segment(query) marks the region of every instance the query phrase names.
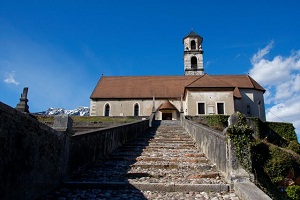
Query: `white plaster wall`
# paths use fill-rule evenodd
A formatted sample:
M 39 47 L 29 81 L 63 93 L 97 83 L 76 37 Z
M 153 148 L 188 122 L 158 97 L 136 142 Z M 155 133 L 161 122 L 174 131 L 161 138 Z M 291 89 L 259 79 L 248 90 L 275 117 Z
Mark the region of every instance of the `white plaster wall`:
M 153 99 L 143 100 L 120 100 L 108 99 L 106 100 L 90 101 L 90 115 L 93 116 L 104 116 L 104 112 L 105 106 L 108 103 L 110 106 L 110 116 L 134 116 L 134 106 L 137 102 L 139 105 L 139 116 L 150 116 L 152 112 L 153 103 Z M 168 100 L 177 108 L 179 112 L 180 110 L 180 100 Z M 157 110 L 160 105 L 166 101 L 166 99 L 162 100 L 155 100 L 155 110 Z M 156 115 L 157 119 L 161 119 L 161 115 Z
M 242 99 L 241 99 L 239 104 L 237 104 L 236 109 L 236 111 L 239 111 L 249 117 L 260 117 L 260 119 L 264 121 L 266 120 L 265 111 L 264 101 L 263 92 L 258 90 L 250 89 L 240 89 L 240 92 L 242 96 Z M 247 113 L 247 105 L 249 105 L 250 109 L 250 113 Z M 258 101 L 260 101 L 260 103 L 258 106 Z
M 208 114 L 217 114 L 217 103 L 224 103 L 224 114 L 228 114 L 229 115 L 233 113 L 234 113 L 234 109 L 233 92 L 231 91 L 227 91 L 221 92 L 223 91 L 217 92 L 218 91 L 211 92 L 207 92 L 201 91 L 203 92 L 192 91 L 188 91 L 187 94 L 187 106 L 185 112 L 186 116 L 187 115 L 195 116 L 198 115 L 198 103 L 205 103 L 205 113 Z M 209 106 L 213 107 L 213 113 L 209 113 Z

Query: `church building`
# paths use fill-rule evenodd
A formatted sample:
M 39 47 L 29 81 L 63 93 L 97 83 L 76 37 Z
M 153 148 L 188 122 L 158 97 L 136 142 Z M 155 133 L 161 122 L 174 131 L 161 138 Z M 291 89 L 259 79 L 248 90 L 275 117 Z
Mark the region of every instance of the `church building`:
M 174 120 L 179 119 L 181 113 L 187 116 L 195 116 L 219 114 L 223 114 L 230 115 L 238 111 L 249 117 L 258 117 L 265 122 L 265 113 L 264 100 L 263 96 L 265 89 L 261 86 L 252 78 L 248 75 L 209 75 L 204 72 L 203 61 L 202 37 L 193 31 L 183 38 L 184 50 L 183 61 L 184 59 L 184 76 L 102 76 L 98 82 L 90 97 L 90 116 L 136 116 L 147 117 L 154 113 L 157 120 Z

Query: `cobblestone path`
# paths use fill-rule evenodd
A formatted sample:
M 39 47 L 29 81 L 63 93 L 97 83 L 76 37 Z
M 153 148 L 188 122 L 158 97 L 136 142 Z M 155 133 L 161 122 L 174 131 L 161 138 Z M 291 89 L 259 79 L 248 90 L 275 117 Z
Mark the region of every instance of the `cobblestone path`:
M 206 199 L 219 200 L 239 200 L 233 191 L 229 191 L 228 185 L 212 163 L 206 158 L 204 154 L 198 151 L 193 141 L 182 127 L 177 123 L 171 123 L 155 127 L 141 135 L 136 139 L 119 148 L 111 154 L 105 159 L 99 161 L 81 173 L 73 176 L 65 183 L 63 187 L 43 199 L 129 199 L 197 199 L 202 200 Z

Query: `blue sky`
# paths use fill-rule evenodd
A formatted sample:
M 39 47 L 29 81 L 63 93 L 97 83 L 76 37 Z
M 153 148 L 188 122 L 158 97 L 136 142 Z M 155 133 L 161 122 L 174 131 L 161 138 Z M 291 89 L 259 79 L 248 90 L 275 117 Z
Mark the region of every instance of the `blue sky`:
M 205 72 L 209 74 L 249 74 L 268 90 L 265 95 L 267 118 L 272 121 L 283 121 L 292 122 L 300 131 L 300 18 L 299 14 L 300 2 L 296 0 L 278 1 L 241 1 L 157 0 L 148 1 L 144 0 L 97 0 L 81 1 L 49 0 L 41 1 L 35 0 L 21 1 L 1 0 L 0 5 L 0 100 L 14 108 L 18 102 L 23 87 L 29 87 L 28 99 L 31 112 L 41 111 L 51 107 L 59 107 L 71 109 L 81 106 L 89 106 L 89 97 L 102 73 L 107 76 L 142 75 L 183 75 L 183 49 L 182 38 L 193 30 L 203 37 L 204 62 Z

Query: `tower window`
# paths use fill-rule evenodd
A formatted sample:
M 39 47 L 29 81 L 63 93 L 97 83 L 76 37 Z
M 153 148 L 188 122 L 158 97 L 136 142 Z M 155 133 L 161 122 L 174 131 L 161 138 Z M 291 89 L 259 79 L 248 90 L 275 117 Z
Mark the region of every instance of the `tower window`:
M 105 111 L 104 116 L 109 116 L 110 114 L 110 105 L 107 103 L 105 106 Z
M 192 51 L 194 49 L 196 49 L 196 44 L 195 40 L 192 40 L 191 43 L 191 47 Z
M 191 68 L 193 69 L 197 69 L 197 58 L 195 56 L 191 58 Z
M 139 106 L 137 102 L 134 106 L 134 116 L 139 116 Z

